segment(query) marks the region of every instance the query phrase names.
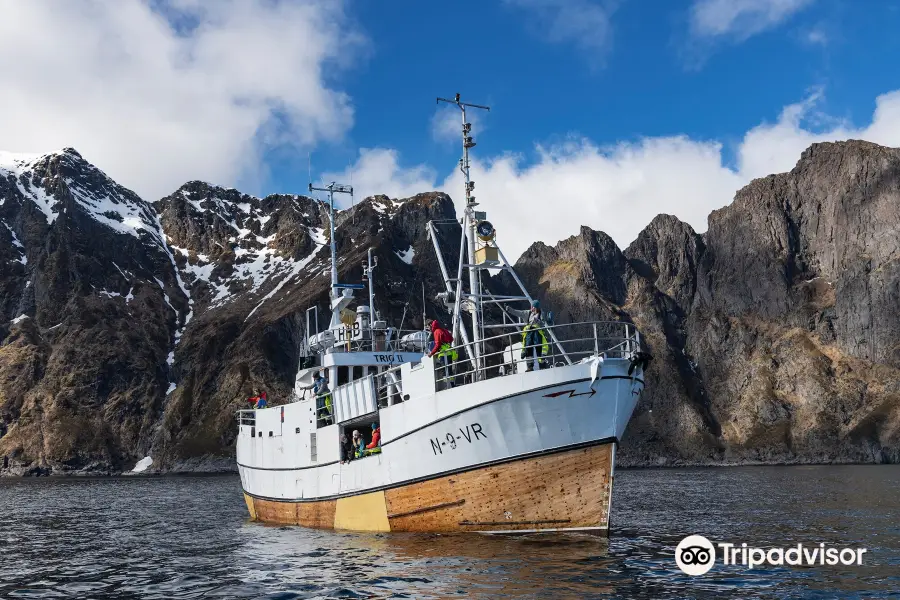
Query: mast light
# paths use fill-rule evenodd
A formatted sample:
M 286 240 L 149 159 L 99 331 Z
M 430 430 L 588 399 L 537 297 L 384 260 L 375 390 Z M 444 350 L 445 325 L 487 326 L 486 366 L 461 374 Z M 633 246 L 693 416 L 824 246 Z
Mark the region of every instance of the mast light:
M 483 220 L 477 224 L 476 229 L 478 236 L 482 241 L 487 242 L 491 241 L 496 237 L 496 232 L 493 225 L 489 221 Z

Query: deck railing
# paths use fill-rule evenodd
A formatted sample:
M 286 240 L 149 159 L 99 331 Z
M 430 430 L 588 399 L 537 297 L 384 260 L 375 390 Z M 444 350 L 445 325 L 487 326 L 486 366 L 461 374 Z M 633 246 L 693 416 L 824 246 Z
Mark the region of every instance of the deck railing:
M 379 408 L 384 408 L 390 405 L 404 401 L 402 390 L 402 381 L 400 378 L 400 371 L 403 365 L 399 364 L 382 371 L 376 374 L 376 400 Z
M 454 346 L 459 358 L 450 364 L 442 364 L 441 359 L 435 359 L 434 377 L 436 390 L 512 374 L 530 362 L 538 369 L 554 368 L 573 364 L 594 356 L 606 358 L 631 358 L 641 351 L 640 335 L 633 324 L 619 321 L 591 321 L 542 326 L 547 343 L 538 335 L 538 348 L 547 348 L 547 353 L 540 356 L 535 366 L 534 345 L 525 347 L 525 358 L 521 354 L 524 336 L 521 324 L 491 325 L 491 329 L 506 328 L 510 330 L 483 339 L 478 342 L 481 350 L 477 363 L 467 357 L 464 343 Z M 403 382 L 400 378 L 401 363 L 374 374 L 378 409 L 410 399 L 403 393 Z M 330 408 L 319 405 L 320 395 L 316 400 L 315 419 L 318 427 L 334 423 L 334 402 Z M 237 410 L 238 424 L 255 426 L 255 410 Z M 289 401 L 295 402 L 301 399 L 293 393 Z
M 574 364 L 592 356 L 600 356 L 604 358 L 630 358 L 640 350 L 640 336 L 633 324 L 619 321 L 591 321 L 542 326 L 536 329 L 537 343 L 525 344 L 527 332 L 519 325 L 497 325 L 492 327 L 514 329 L 481 340 L 481 351 L 477 362 L 463 356 L 464 344 L 454 347 L 460 358 L 452 365 L 436 365 L 436 382 L 439 388 L 451 384 L 458 385 L 518 372 L 520 364 L 530 368 L 544 369 Z M 542 352 L 539 358 L 535 357 L 535 350 Z
M 465 356 L 466 343 L 452 347 L 457 353 L 457 360 L 449 364 L 435 357 L 435 383 L 438 390 L 516 373 L 521 366 L 528 368 L 528 363 L 539 370 L 575 364 L 587 358 L 598 356 L 605 358 L 631 358 L 641 350 L 640 335 L 632 323 L 599 321 L 542 326 L 547 343 L 538 333 L 538 345 L 524 346 L 525 333 L 519 325 L 507 325 L 512 330 L 480 340 L 480 356 L 477 363 Z M 377 395 L 379 406 L 383 407 L 406 399 L 403 395 L 401 382 L 396 381 L 402 364 L 378 373 Z M 534 348 L 547 349 L 535 363 Z M 503 325 L 490 326 L 497 329 Z M 525 358 L 521 355 L 525 347 Z
M 417 329 L 413 330 L 405 329 L 401 330 L 388 328 L 383 330 L 368 328 L 363 331 L 365 338 L 336 340 L 333 347 L 334 351 L 341 352 L 414 352 L 417 348 L 425 348 L 426 339 L 408 341 L 404 343 L 402 337 L 412 334 L 422 334 L 423 330 Z
M 330 410 L 327 405 L 319 406 L 317 402 L 317 406 L 315 413 L 317 428 L 334 423 L 334 411 L 333 404 Z M 256 423 L 256 409 L 240 409 L 235 412 L 235 416 L 239 426 L 246 426 L 255 427 Z M 291 402 L 296 401 L 295 396 L 292 396 Z

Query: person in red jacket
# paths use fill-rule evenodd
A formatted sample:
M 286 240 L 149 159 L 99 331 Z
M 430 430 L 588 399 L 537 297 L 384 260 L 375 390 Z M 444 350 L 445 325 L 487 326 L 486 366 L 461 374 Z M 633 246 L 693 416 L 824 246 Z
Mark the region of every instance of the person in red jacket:
M 429 319 L 428 325 L 432 333 L 434 344 L 429 354 L 429 357 L 433 357 L 438 354 L 443 350 L 449 350 L 452 344 L 453 340 L 452 334 L 448 330 L 441 326 L 437 320 Z
M 438 389 L 443 389 L 448 383 L 451 387 L 454 383 L 449 379 L 452 375 L 451 367 L 458 357 L 457 351 L 452 347 L 453 341 L 453 336 L 447 329 L 443 328 L 437 320 L 429 319 L 427 324 L 431 330 L 433 338 L 433 346 L 428 354 L 429 357 L 436 357 L 439 367 L 437 371 L 438 380 Z
M 259 392 L 254 389 L 254 397 L 248 398 L 248 402 L 252 403 L 252 408 L 267 408 L 267 396 L 265 391 Z
M 374 454 L 380 451 L 380 428 L 378 423 L 373 423 L 372 426 L 373 433 L 371 442 L 367 445 L 365 447 L 367 454 Z

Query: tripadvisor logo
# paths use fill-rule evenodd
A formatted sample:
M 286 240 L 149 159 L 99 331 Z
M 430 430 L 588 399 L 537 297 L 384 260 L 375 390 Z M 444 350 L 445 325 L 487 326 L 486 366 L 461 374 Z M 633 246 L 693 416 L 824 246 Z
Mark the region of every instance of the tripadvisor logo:
M 698 535 L 691 535 L 680 541 L 675 550 L 675 561 L 679 568 L 688 575 L 696 576 L 706 574 L 716 563 L 716 545 L 720 550 L 722 565 L 742 565 L 749 570 L 761 565 L 777 565 L 806 566 L 823 565 L 827 566 L 844 565 L 861 565 L 863 556 L 868 550 L 864 548 L 829 547 L 824 543 L 809 545 L 799 544 L 788 548 L 759 548 L 749 546 L 745 543 L 737 544 L 720 542 L 714 545 L 708 538 Z
M 703 575 L 711 569 L 715 562 L 715 549 L 710 541 L 705 537 L 698 535 L 692 535 L 683 539 L 676 548 L 675 557 L 677 565 L 684 573 L 694 576 Z

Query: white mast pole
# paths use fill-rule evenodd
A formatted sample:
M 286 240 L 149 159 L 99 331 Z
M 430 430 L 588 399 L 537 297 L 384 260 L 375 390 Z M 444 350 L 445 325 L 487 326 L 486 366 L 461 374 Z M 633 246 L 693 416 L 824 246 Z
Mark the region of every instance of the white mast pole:
M 462 235 L 466 236 L 468 254 L 469 286 L 469 299 L 472 303 L 472 316 L 474 368 L 476 379 L 481 372 L 481 350 L 482 328 L 480 281 L 475 264 L 476 238 L 475 198 L 471 193 L 474 188 L 474 183 L 470 179 L 469 148 L 474 147 L 475 143 L 470 135 L 471 125 L 466 119 L 466 106 L 490 111 L 487 106 L 461 102 L 458 92 L 453 100 L 438 98 L 437 102 L 445 102 L 457 105 L 461 109 L 462 123 L 463 156 L 460 162 L 460 167 L 464 176 L 465 188 L 465 204 Z M 461 253 L 460 258 L 461 266 L 465 259 Z M 461 299 L 457 297 L 457 307 Z
M 331 262 L 331 300 L 334 301 L 339 297 L 338 290 L 339 285 L 338 278 L 338 270 L 336 254 L 335 220 L 334 193 L 345 193 L 350 194 L 352 199 L 353 190 L 352 186 L 332 182 L 324 187 L 314 187 L 311 182 L 308 187 L 310 192 L 317 191 L 321 191 L 328 192 L 330 209 L 330 240 Z
M 465 222 L 465 233 L 467 237 L 468 251 L 468 263 L 474 266 L 476 249 L 475 236 L 475 228 L 474 207 L 478 205 L 470 194 L 470 168 L 467 139 L 469 125 L 466 120 L 466 111 L 465 106 L 460 106 L 461 110 L 463 129 L 463 170 L 465 186 L 466 206 L 464 214 Z M 473 304 L 472 319 L 475 370 L 476 374 L 480 372 L 481 364 L 481 328 L 480 323 L 481 311 L 480 288 L 478 275 L 476 269 L 470 266 L 468 270 L 471 299 Z
M 331 264 L 331 297 L 333 301 L 337 297 L 338 271 L 337 267 L 336 250 L 335 221 L 334 214 L 334 194 L 333 189 L 329 189 L 330 211 L 330 242 Z
M 374 323 L 375 317 L 374 297 L 373 278 L 373 272 L 376 264 L 373 264 L 372 250 L 371 246 L 368 250 L 367 272 L 369 297 L 370 318 Z

